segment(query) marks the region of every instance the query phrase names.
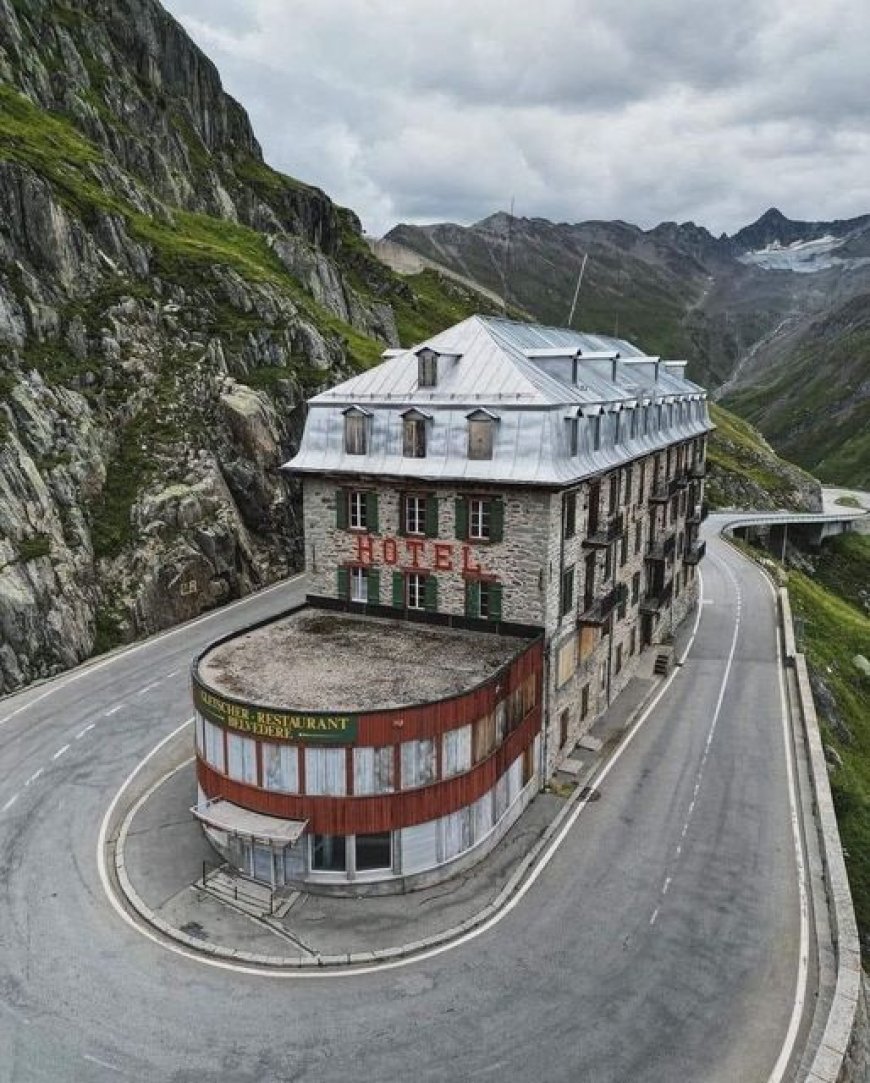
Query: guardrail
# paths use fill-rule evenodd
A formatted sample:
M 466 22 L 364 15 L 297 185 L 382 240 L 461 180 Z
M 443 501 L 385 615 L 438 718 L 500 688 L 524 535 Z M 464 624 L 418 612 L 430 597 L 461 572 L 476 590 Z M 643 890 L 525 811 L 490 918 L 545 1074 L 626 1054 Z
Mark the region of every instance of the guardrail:
M 812 787 L 833 944 L 837 967 L 836 985 L 824 1032 L 806 1077 L 807 1083 L 844 1083 L 849 1076 L 848 1060 L 862 993 L 862 977 L 860 943 L 822 743 L 805 656 L 797 651 L 789 596 L 786 588 L 780 588 L 779 598 L 785 660 L 795 671 L 800 712 L 807 744 L 810 782 Z

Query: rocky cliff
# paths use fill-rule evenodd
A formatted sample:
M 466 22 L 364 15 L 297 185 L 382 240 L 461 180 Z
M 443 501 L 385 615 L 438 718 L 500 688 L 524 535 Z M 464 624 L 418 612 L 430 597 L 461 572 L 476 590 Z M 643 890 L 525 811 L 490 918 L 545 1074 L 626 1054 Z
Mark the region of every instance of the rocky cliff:
M 268 168 L 244 110 L 223 91 L 215 68 L 155 0 L 0 0 L 0 694 L 75 663 L 97 650 L 149 633 L 288 574 L 301 560 L 298 497 L 278 468 L 295 450 L 306 395 L 376 360 L 384 346 L 398 344 L 397 317 L 407 332 L 430 333 L 458 306 L 463 316 L 476 305 L 469 297 L 445 303 L 432 282 L 421 296 L 370 255 L 353 212 L 335 206 L 322 192 Z

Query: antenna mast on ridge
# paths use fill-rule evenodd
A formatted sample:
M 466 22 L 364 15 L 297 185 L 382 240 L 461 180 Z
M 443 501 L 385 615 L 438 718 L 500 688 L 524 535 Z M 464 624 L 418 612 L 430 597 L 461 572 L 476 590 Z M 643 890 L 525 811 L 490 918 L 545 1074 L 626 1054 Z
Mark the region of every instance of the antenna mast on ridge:
M 503 296 L 502 301 L 503 311 L 503 315 L 507 316 L 510 285 L 511 261 L 511 253 L 515 197 L 512 196 L 511 200 L 506 242 L 505 261 L 503 273 Z
M 579 295 L 582 281 L 588 258 L 588 253 L 584 253 L 583 259 L 577 282 L 571 307 L 567 323 L 567 329 L 571 327 Z

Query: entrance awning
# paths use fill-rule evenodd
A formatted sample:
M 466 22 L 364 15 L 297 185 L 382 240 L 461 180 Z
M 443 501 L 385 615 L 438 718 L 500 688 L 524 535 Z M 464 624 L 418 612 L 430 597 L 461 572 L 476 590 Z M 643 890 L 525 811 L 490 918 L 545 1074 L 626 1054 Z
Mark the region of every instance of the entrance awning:
M 192 808 L 191 813 L 202 823 L 235 836 L 268 843 L 274 846 L 285 848 L 296 843 L 305 831 L 308 821 L 290 820 L 267 816 L 241 807 L 221 798 L 217 798 Z

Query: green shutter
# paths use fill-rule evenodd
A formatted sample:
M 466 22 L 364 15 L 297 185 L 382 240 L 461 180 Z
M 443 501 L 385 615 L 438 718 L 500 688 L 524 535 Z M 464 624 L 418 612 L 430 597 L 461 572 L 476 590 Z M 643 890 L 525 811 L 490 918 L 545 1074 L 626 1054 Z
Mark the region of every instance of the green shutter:
M 378 518 L 378 494 L 373 491 L 366 492 L 366 523 L 367 531 L 371 533 L 378 533 L 379 529 Z
M 499 542 L 503 540 L 504 522 L 504 506 L 501 498 L 494 498 L 489 503 L 490 542 Z
M 369 604 L 380 604 L 380 571 L 370 568 L 367 571 L 367 599 Z
M 436 577 L 430 575 L 425 578 L 424 601 L 424 607 L 426 611 L 431 612 L 437 611 L 437 593 L 438 582 Z
M 502 585 L 497 583 L 490 583 L 488 588 L 489 590 L 489 619 L 495 621 L 500 621 L 502 616 Z
M 335 495 L 336 519 L 336 528 L 342 530 L 348 529 L 348 495 L 346 490 L 342 489 L 337 489 Z
M 344 599 L 349 599 L 349 570 L 346 568 L 337 568 L 337 587 L 338 597 Z
M 480 612 L 479 608 L 480 588 L 479 581 L 475 580 L 470 580 L 466 582 L 465 597 L 466 617 L 471 619 L 478 618 Z
M 468 536 L 468 503 L 466 499 L 462 497 L 458 497 L 455 501 L 455 530 L 456 538 L 460 540 L 467 540 Z
M 435 496 L 428 496 L 426 501 L 425 522 L 425 528 L 426 536 L 430 538 L 438 538 L 439 517 L 438 508 L 438 498 Z
M 405 609 L 405 578 L 403 573 L 394 571 L 392 585 L 392 604 L 394 608 Z

